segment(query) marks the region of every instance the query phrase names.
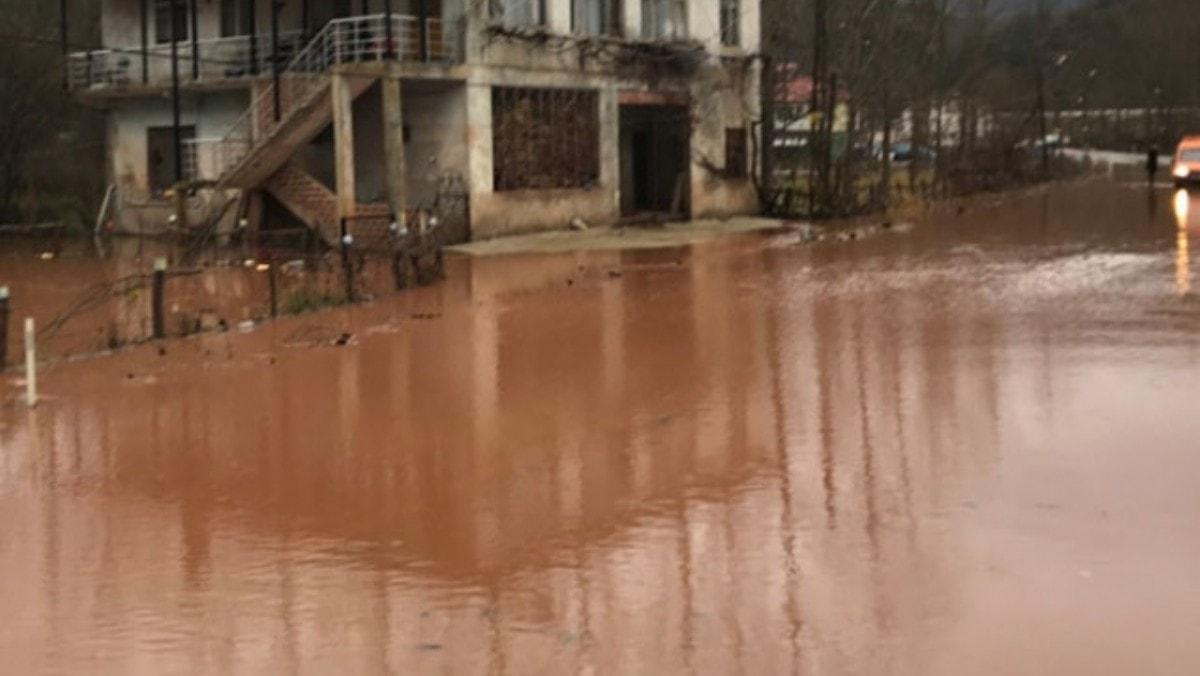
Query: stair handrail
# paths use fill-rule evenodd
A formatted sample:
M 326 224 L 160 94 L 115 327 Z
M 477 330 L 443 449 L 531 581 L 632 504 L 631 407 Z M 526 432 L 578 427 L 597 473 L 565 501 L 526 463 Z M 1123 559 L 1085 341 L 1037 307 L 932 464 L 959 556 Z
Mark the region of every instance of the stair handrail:
M 317 82 L 333 62 L 329 57 L 340 19 L 326 24 L 280 72 L 280 84 L 284 85 L 285 79 L 290 88 L 289 97 L 299 102 L 313 90 L 311 83 Z M 252 98 L 250 106 L 232 125 L 222 139 L 222 143 L 226 148 L 223 154 L 226 164 L 222 169 L 221 173 L 239 162 L 251 149 L 257 138 L 267 138 L 283 120 L 283 114 L 278 121 L 273 120 L 255 135 L 255 116 L 265 107 L 273 107 L 274 90 L 275 84 L 271 82 Z M 295 83 L 306 80 L 311 86 L 301 89 L 296 87 Z
M 250 106 L 231 126 L 220 142 L 222 149 L 218 154 L 223 160 L 217 174 L 222 175 L 242 161 L 260 140 L 270 137 L 292 112 L 291 107 L 305 102 L 323 82 L 323 76 L 333 65 L 355 61 L 384 59 L 387 51 L 385 39 L 387 14 L 378 13 L 334 19 L 328 22 L 279 72 L 281 107 L 279 120 L 273 119 L 275 82 L 270 82 L 252 97 Z M 407 22 L 415 21 L 412 16 L 392 13 L 392 53 L 399 58 L 404 58 L 413 39 L 405 30 Z M 438 23 L 436 19 L 429 19 L 427 25 Z

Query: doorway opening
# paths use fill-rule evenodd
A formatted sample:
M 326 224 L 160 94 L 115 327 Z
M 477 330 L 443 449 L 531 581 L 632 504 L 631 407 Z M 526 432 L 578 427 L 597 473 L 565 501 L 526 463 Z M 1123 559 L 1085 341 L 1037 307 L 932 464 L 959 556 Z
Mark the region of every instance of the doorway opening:
M 620 113 L 621 212 L 624 218 L 632 220 L 648 219 L 661 220 L 687 219 L 690 213 L 690 148 L 691 124 L 688 108 L 683 105 L 621 105 Z
M 173 127 L 149 127 L 147 131 L 147 177 L 150 194 L 155 197 L 160 197 L 175 184 L 176 149 L 174 139 Z M 182 158 L 183 180 L 190 180 L 195 172 L 195 155 L 188 150 L 195 148 L 188 143 L 195 139 L 196 131 L 194 126 L 180 126 L 180 139 L 183 145 L 181 150 L 184 154 Z

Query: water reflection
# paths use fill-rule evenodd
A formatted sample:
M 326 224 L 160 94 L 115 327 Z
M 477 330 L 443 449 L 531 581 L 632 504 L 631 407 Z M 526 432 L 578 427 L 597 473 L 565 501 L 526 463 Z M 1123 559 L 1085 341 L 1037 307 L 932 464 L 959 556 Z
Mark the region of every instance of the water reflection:
M 14 671 L 294 671 L 518 673 L 956 673 L 926 666 L 955 655 L 955 646 L 1001 641 L 995 628 L 1022 603 L 1039 603 L 1045 588 L 1014 592 L 1035 571 L 1053 571 L 1055 588 L 1069 587 L 1080 565 L 1008 535 L 1014 519 L 1080 533 L 1096 526 L 1080 505 L 1098 493 L 1093 483 L 1077 491 L 1044 465 L 1087 448 L 1090 469 L 1127 457 L 1089 434 L 1108 387 L 1083 387 L 1080 373 L 1096 365 L 1053 330 L 1071 308 L 1029 318 L 1023 293 L 998 298 L 979 260 L 911 240 L 883 239 L 840 246 L 777 249 L 756 241 L 694 249 L 494 259 L 461 266 L 446 285 L 364 308 L 286 321 L 256 334 L 212 336 L 171 349 L 171 359 L 137 353 L 60 370 L 46 384 L 53 401 L 31 418 L 0 412 L 0 510 L 11 525 L 0 539 L 0 575 L 30 583 L 1 585 L 0 652 Z M 331 321 L 352 321 L 357 341 L 348 347 L 289 347 L 288 335 Z M 1138 380 L 1100 370 L 1139 402 Z M 1068 508 L 1034 509 L 1047 485 Z M 1067 625 L 1052 612 L 1033 625 L 1037 635 Z M 1019 494 L 1017 516 L 987 505 Z M 1029 288 L 1015 271 L 998 288 Z M 1169 429 L 1154 447 L 1171 448 Z M 1096 617 L 1122 618 L 1102 605 Z M 1049 396 L 1056 416 L 1039 411 Z
M 1188 190 L 1180 189 L 1173 194 L 1173 209 L 1177 223 L 1175 269 L 1175 276 L 1177 292 L 1181 296 L 1187 296 L 1191 290 L 1191 279 L 1189 241 L 1192 230 L 1200 227 L 1193 219 L 1200 219 L 1200 204 L 1196 203 L 1199 198 L 1191 194 Z

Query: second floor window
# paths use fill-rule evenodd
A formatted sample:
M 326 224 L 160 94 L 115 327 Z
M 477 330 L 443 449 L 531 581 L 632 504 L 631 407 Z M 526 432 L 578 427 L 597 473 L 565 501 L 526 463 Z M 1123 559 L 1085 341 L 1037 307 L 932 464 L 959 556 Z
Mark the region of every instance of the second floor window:
M 187 41 L 189 34 L 189 23 L 188 0 L 155 0 L 155 43 L 160 44 L 169 43 L 172 39 L 172 27 L 171 23 L 172 3 L 174 4 L 174 38 L 179 41 Z
M 544 25 L 546 0 L 489 0 L 489 14 L 493 22 L 513 27 L 526 26 L 539 26 Z
M 220 31 L 221 37 L 229 37 L 249 35 L 251 30 L 252 22 L 252 4 L 250 0 L 221 0 L 220 11 Z
M 686 21 L 687 17 L 685 0 L 642 0 L 642 37 L 648 39 L 675 39 L 687 37 Z
M 720 37 L 722 46 L 738 46 L 740 42 L 740 0 L 720 0 Z
M 620 11 L 621 5 L 620 0 L 572 0 L 572 31 L 577 34 L 588 35 L 619 35 L 621 23 Z

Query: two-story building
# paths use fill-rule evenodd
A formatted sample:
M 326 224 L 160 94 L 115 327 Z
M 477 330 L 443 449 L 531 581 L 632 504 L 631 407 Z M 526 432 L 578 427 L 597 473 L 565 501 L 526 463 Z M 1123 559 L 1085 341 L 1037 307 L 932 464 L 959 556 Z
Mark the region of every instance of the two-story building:
M 760 83 L 759 0 L 103 0 L 102 32 L 105 49 L 70 55 L 67 80 L 84 101 L 108 109 L 108 170 L 119 197 L 114 219 L 124 229 L 151 231 L 162 228 L 171 209 L 166 195 L 179 180 L 199 186 L 190 202 L 191 222 L 251 223 L 258 228 L 299 221 L 332 239 L 341 220 L 462 206 L 451 238 L 460 240 L 563 227 L 575 218 L 596 224 L 641 217 L 684 218 L 752 213 L 758 206 L 751 176 Z M 178 75 L 178 130 L 174 122 L 173 69 Z

